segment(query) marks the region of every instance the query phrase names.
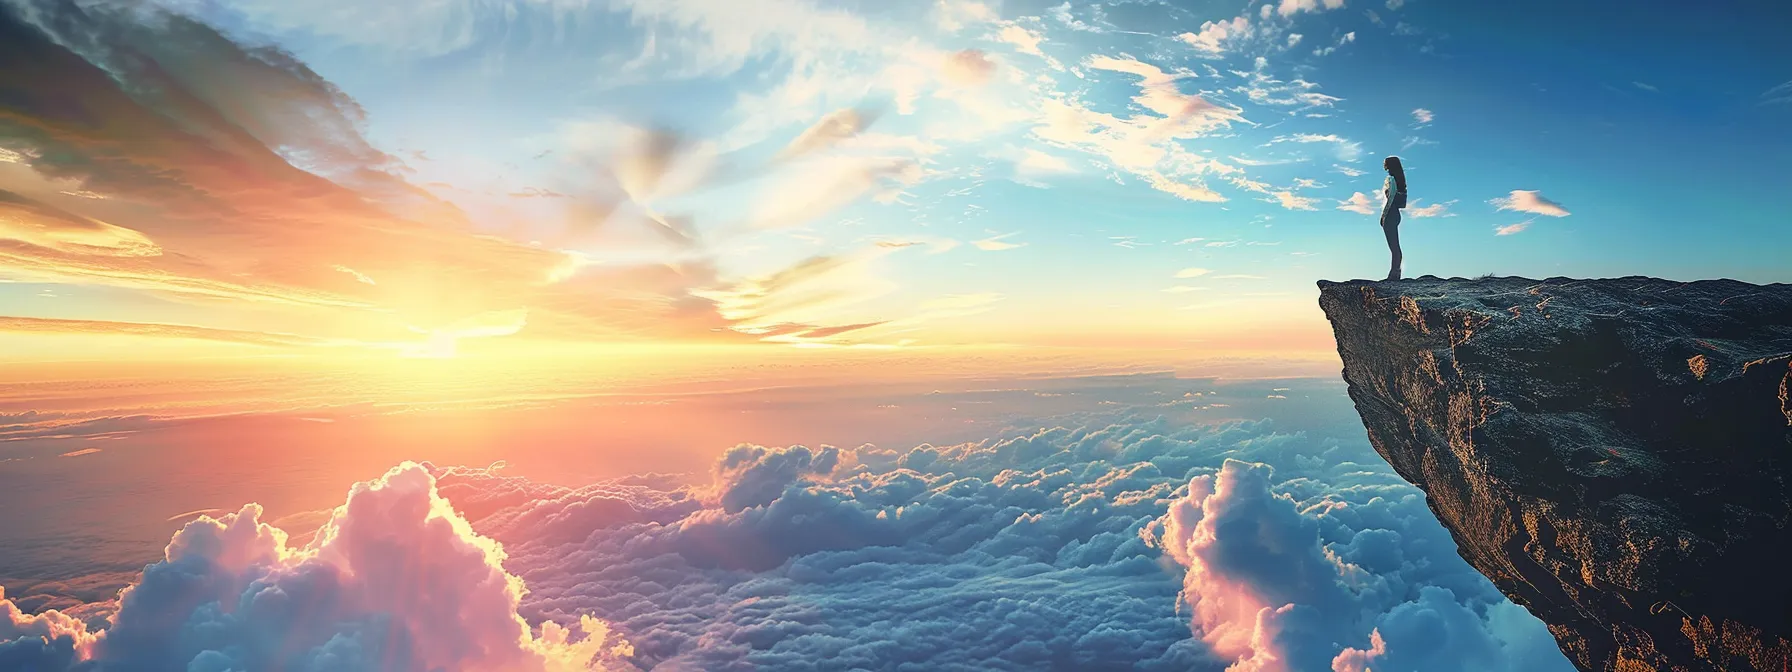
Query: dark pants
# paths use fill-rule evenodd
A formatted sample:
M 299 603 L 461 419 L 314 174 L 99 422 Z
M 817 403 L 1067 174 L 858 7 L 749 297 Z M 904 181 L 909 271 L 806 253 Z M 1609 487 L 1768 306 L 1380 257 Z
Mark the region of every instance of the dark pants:
M 1391 254 L 1391 265 L 1389 275 L 1389 279 L 1396 279 L 1400 277 L 1403 258 L 1399 242 L 1399 234 L 1398 229 L 1401 219 L 1399 209 L 1389 208 L 1383 212 L 1381 223 Z

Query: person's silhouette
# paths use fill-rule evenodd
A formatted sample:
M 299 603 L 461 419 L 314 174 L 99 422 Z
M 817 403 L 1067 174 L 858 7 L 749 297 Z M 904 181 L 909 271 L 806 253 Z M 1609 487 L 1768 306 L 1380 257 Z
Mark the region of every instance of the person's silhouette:
M 1406 206 L 1407 185 L 1401 160 L 1396 156 L 1388 156 L 1384 161 L 1384 168 L 1388 173 L 1383 190 L 1384 206 L 1381 218 L 1381 223 L 1391 254 L 1391 265 L 1387 280 L 1400 280 L 1403 260 L 1398 229 L 1401 219 L 1400 210 Z

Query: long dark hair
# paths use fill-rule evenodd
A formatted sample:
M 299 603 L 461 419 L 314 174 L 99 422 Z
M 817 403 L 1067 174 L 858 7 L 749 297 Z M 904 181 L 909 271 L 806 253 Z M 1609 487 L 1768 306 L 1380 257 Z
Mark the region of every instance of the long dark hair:
M 1384 159 L 1384 168 L 1394 177 L 1397 191 L 1404 193 L 1407 189 L 1406 179 L 1402 163 L 1399 157 L 1395 156 L 1389 156 Z

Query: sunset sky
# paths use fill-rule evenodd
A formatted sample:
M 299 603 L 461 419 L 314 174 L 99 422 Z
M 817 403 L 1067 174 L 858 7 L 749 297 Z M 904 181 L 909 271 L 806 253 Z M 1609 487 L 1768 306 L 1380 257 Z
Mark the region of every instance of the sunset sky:
M 53 43 L 8 27 L 7 57 L 42 59 L 3 75 L 14 99 L 0 119 L 0 330 L 6 360 L 152 360 L 277 353 L 385 358 L 601 351 L 616 344 L 748 344 L 739 359 L 794 345 L 1139 348 L 1208 356 L 1241 351 L 1319 354 L 1331 349 L 1311 283 L 1376 274 L 1386 252 L 1374 222 L 1384 154 L 1406 157 L 1413 201 L 1405 229 L 1408 275 L 1652 276 L 1782 281 L 1790 243 L 1775 206 L 1788 188 L 1786 46 L 1766 22 L 1710 13 L 1574 10 L 1543 3 L 1111 3 L 714 3 L 685 0 L 380 3 L 166 2 L 189 14 L 95 12 L 88 20 L 109 47 L 71 27 Z M 1685 31 L 1728 34 L 1726 41 L 1685 45 Z
M 1729 278 L 1759 283 L 1792 281 L 1792 46 L 1788 6 L 1752 1 L 1748 13 L 1670 3 L 1413 0 L 0 0 L 0 511 L 0 561 L 0 669 L 419 669 L 482 670 L 789 669 L 824 660 L 871 669 L 1044 669 L 1525 671 L 1571 669 L 1544 625 L 1466 564 L 1418 491 L 1375 454 L 1342 386 L 1333 334 L 1316 305 L 1315 281 L 1381 277 L 1388 255 L 1377 221 L 1384 155 L 1406 163 L 1405 275 Z

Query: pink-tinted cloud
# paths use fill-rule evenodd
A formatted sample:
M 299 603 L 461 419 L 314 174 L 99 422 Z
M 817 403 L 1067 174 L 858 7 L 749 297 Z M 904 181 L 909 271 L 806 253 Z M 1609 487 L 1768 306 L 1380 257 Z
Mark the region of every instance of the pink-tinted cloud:
M 1528 229 L 1533 220 L 1527 220 L 1525 221 L 1516 223 L 1496 228 L 1495 235 L 1502 236 L 1513 235 L 1524 231 Z
M 435 478 L 421 466 L 407 463 L 372 481 L 357 484 L 306 547 L 289 547 L 287 532 L 261 521 L 262 508 L 254 503 L 219 518 L 203 516 L 186 524 L 167 545 L 164 561 L 146 567 L 140 580 L 122 592 L 108 627 L 95 631 L 55 610 L 26 616 L 0 594 L 0 642 L 26 635 L 67 646 L 73 660 L 159 669 L 389 669 L 508 670 L 550 672 L 609 669 L 608 662 L 631 651 L 627 642 L 610 640 L 606 625 L 588 616 L 579 619 L 586 637 L 574 641 L 571 631 L 555 622 L 543 623 L 537 633 L 517 613 L 525 585 L 502 567 L 506 554 L 499 543 L 479 535 L 437 492 Z
M 1507 210 L 1556 217 L 1565 217 L 1571 214 L 1564 206 L 1559 203 L 1542 196 L 1539 191 L 1531 190 L 1512 190 L 1508 196 L 1493 199 L 1489 201 L 1500 210 Z
M 1367 215 L 1376 214 L 1376 206 L 1364 192 L 1354 192 L 1350 198 L 1338 202 L 1336 209 Z
M 1192 610 L 1192 630 L 1218 654 L 1235 661 L 1229 669 L 1241 672 L 1283 672 L 1302 669 L 1284 631 L 1289 619 L 1296 618 L 1297 602 L 1324 605 L 1348 600 L 1342 586 L 1349 574 L 1360 571 L 1323 550 L 1315 527 L 1298 512 L 1291 498 L 1270 492 L 1268 467 L 1227 459 L 1217 474 L 1198 476 L 1190 482 L 1187 495 L 1173 501 L 1167 514 L 1161 519 L 1162 535 L 1159 541 L 1169 557 L 1185 568 L 1182 597 Z
M 1372 672 L 1370 665 L 1376 659 L 1386 655 L 1387 647 L 1379 629 L 1371 631 L 1371 646 L 1367 649 L 1346 648 L 1335 657 L 1332 662 L 1332 672 Z

